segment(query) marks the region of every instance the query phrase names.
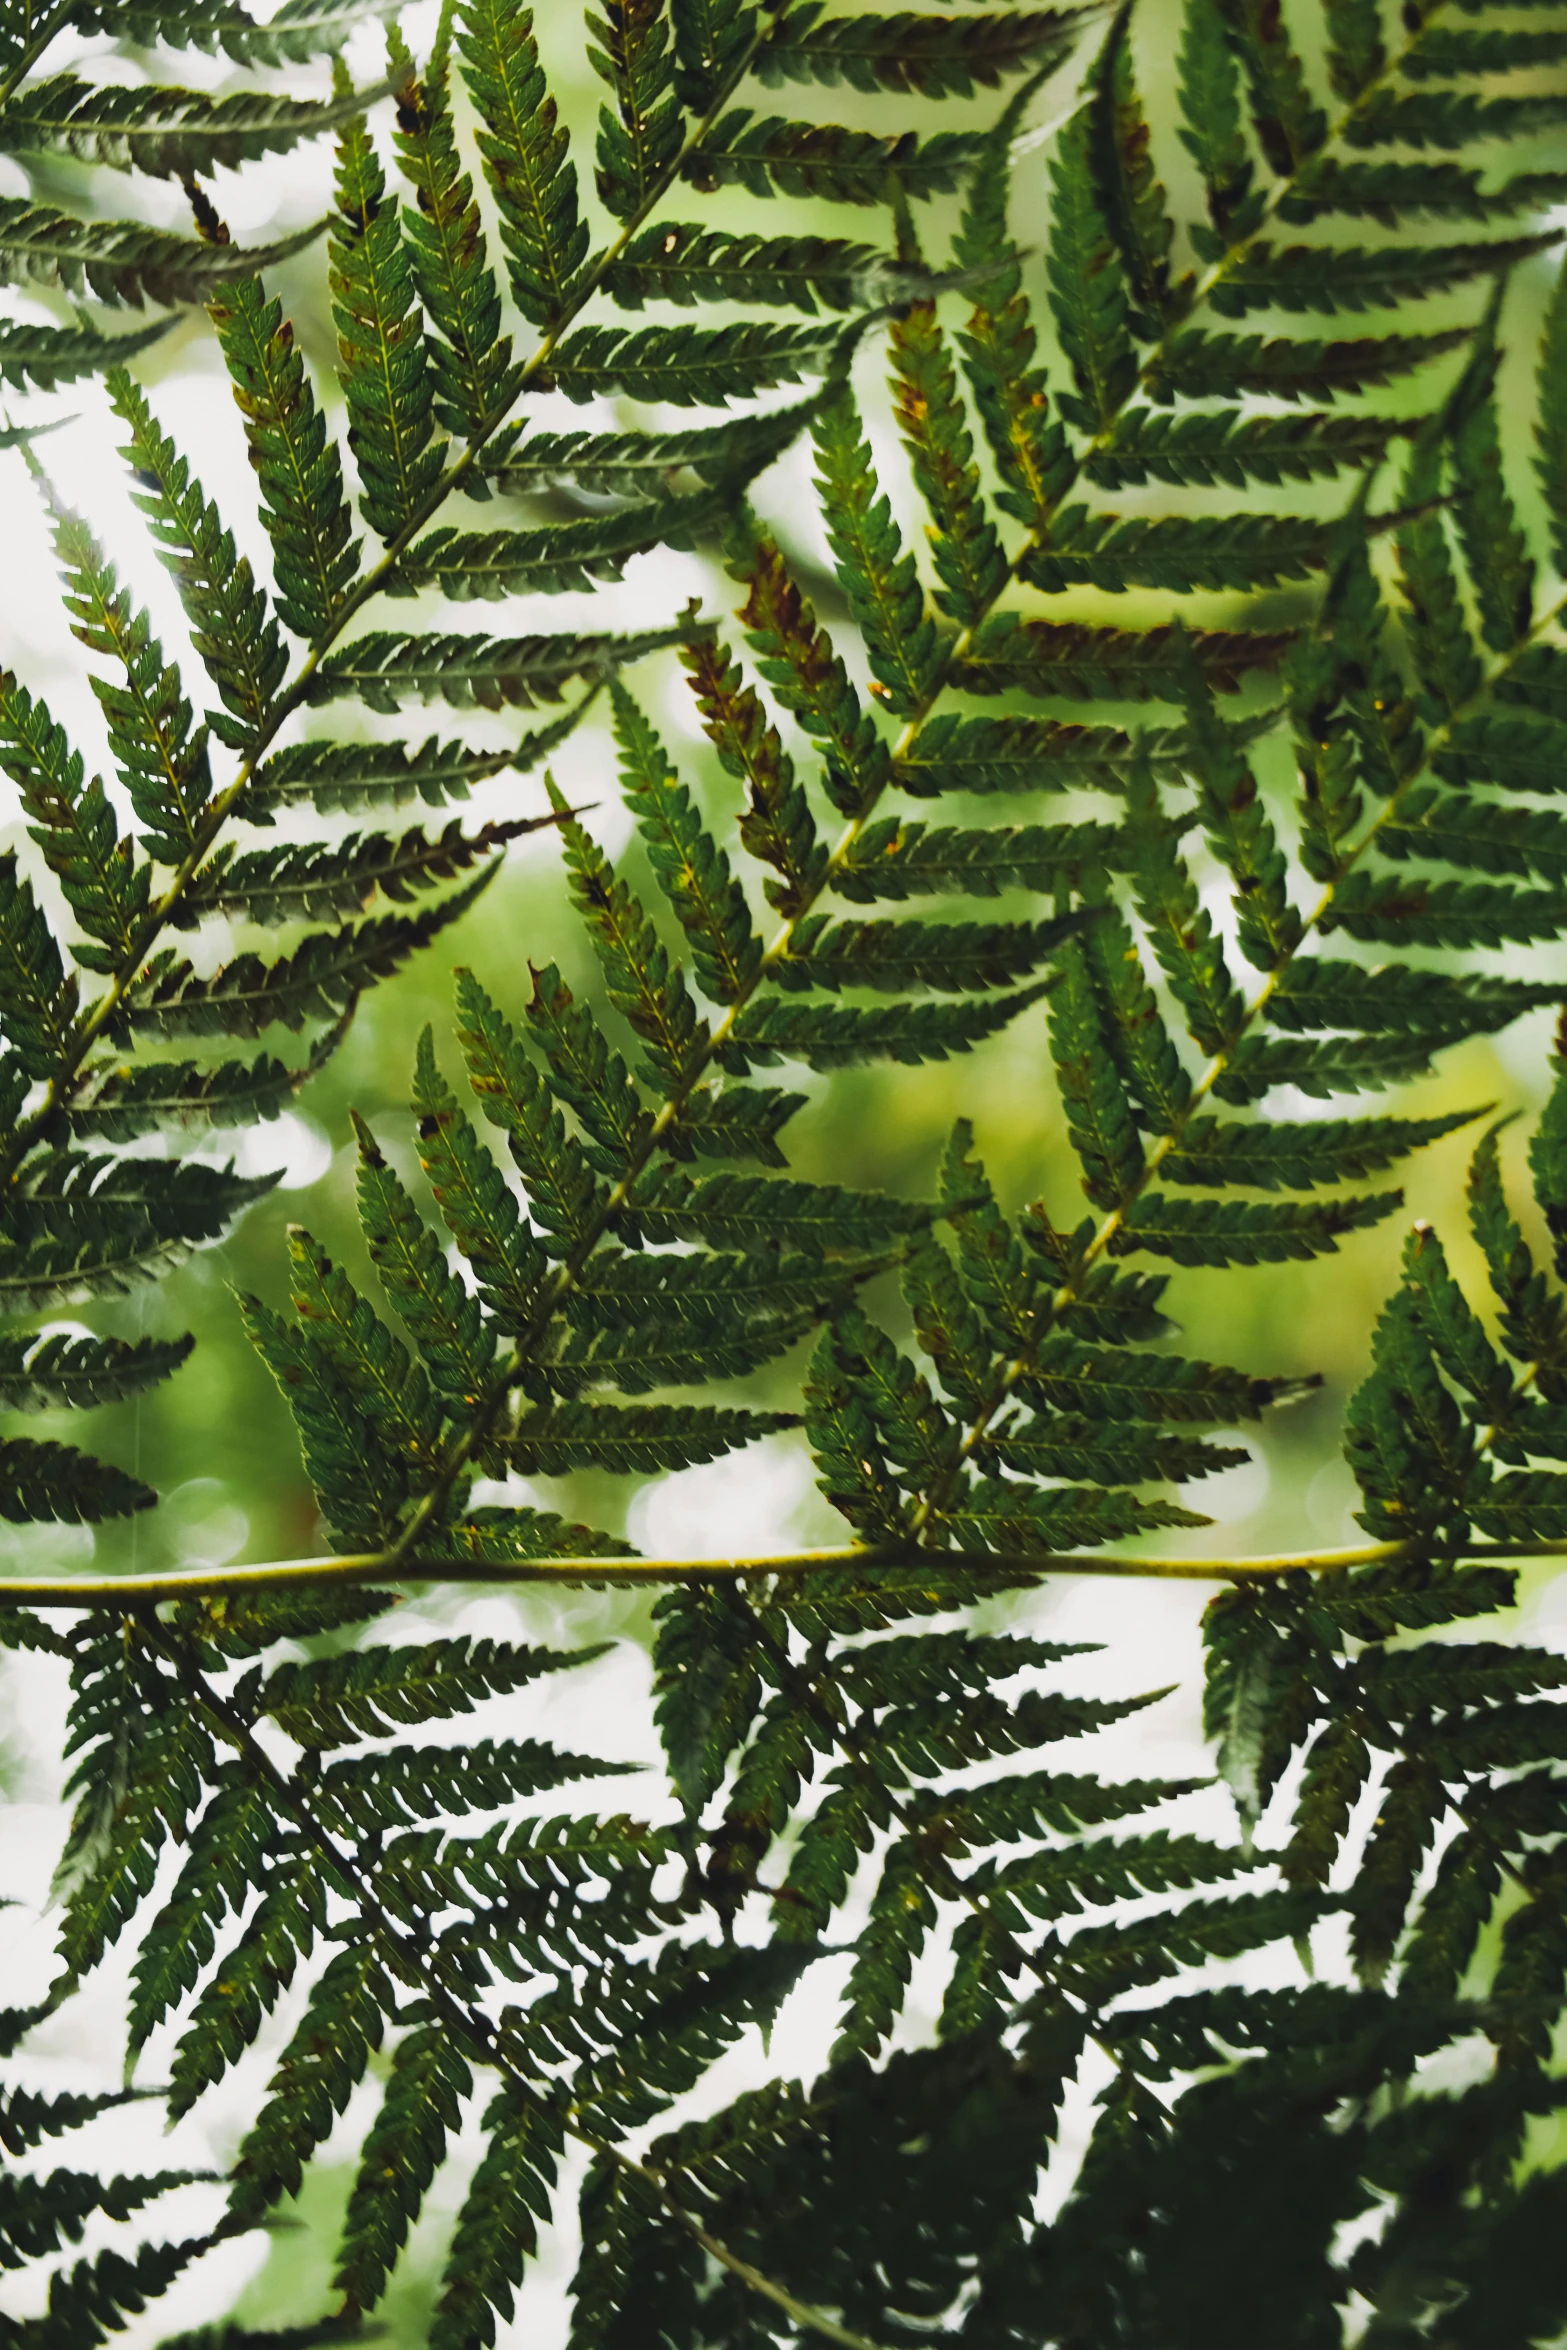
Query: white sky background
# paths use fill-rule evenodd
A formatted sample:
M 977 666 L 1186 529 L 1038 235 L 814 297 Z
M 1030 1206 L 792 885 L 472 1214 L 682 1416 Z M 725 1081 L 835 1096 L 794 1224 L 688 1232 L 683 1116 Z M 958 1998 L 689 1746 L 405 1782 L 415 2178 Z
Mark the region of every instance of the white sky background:
M 988 1610 L 989 1624 L 1108 1646 L 1067 1669 L 1065 1684 L 1103 1697 L 1178 1684 L 1152 1711 L 1063 1755 L 1063 1766 L 1121 1775 L 1204 1776 L 1212 1767 L 1200 1737 L 1198 1621 L 1207 1586 L 1066 1579 Z M 0 1736 L 17 1799 L 0 1811 L 0 1892 L 18 1906 L 0 1912 L 0 2005 L 34 1998 L 51 1973 L 52 1923 L 42 1907 L 66 1820 L 60 1797 L 64 1674 L 51 1660 L 11 1661 L 0 1681 Z M 644 1551 L 709 1557 L 756 1546 L 759 1526 L 781 1547 L 818 1529 L 820 1507 L 798 1449 L 772 1443 L 644 1490 L 630 1532 Z M 103 724 L 54 589 L 55 565 L 42 513 L 15 454 L 0 459 L 0 657 L 47 699 L 94 765 L 102 761 Z M 38 450 L 66 499 L 89 517 L 171 644 L 183 635 L 176 600 L 130 501 L 116 422 L 90 381 L 29 402 L 26 413 L 66 419 Z M 154 2106 L 130 2107 L 43 2151 L 39 2163 L 127 2170 L 220 2167 L 231 2159 L 299 2009 L 298 1985 L 245 2063 L 168 2139 Z M 558 1677 L 457 1725 L 464 1736 L 527 1734 L 644 1764 L 656 1762 L 645 1647 L 633 1637 L 585 1673 Z M 262 573 L 267 564 L 239 422 L 210 330 L 199 320 L 173 330 L 174 368 L 149 355 L 154 406 Z M 404 1641 L 452 1631 L 575 1641 L 641 1616 L 638 1599 L 455 1593 L 400 1615 L 381 1635 Z M 7 2068 L 11 2082 L 53 2091 L 108 2087 L 121 2071 L 125 1952 Z M 237 239 L 252 243 L 320 215 L 330 202 L 330 149 L 326 141 L 219 177 L 216 197 Z M 767 2057 L 753 2035 L 714 2071 L 696 2103 L 710 2109 L 776 2070 L 810 2073 L 826 2053 L 841 1965 L 819 1966 L 789 2004 Z M 671 611 L 711 578 L 697 557 L 640 558 L 623 584 L 551 601 L 549 626 L 625 626 Z M 134 2349 L 223 2314 L 269 2254 L 259 2235 L 229 2246 L 200 2266 L 124 2337 Z M 564 2339 L 572 2238 L 568 2222 L 524 2293 L 505 2350 L 551 2350 Z M 1200 1498 L 1221 1524 L 1257 1519 L 1268 1499 L 1262 1463 L 1207 1481 Z M 1306 1498 L 1310 1540 L 1354 1540 L 1346 1471 L 1330 1463 Z M 588 1804 L 643 1812 L 663 1806 L 661 1775 L 590 1788 Z M 1232 1837 L 1229 1800 L 1216 1790 L 1189 1798 L 1167 1824 Z M 127 211 L 184 226 L 179 190 L 141 181 L 125 187 Z M 151 2219 L 154 2230 L 180 2234 L 208 2223 L 213 2191 L 194 2187 Z M 369 2086 L 354 2100 L 325 2157 L 349 2159 L 377 2094 Z M 935 1958 L 918 1975 L 909 2029 L 932 2028 L 943 1975 Z M 292 1133 L 295 1182 L 321 1171 L 307 1100 Z M 1064 2179 L 1091 2123 L 1090 2084 L 1069 2111 L 1059 2171 Z M 39 2306 L 36 2277 L 0 2276 L 0 2308 L 20 2315 Z M 796 454 L 769 494 L 799 521 L 805 458 Z M 376 77 L 380 44 L 370 30 L 349 51 L 357 81 Z M 510 625 L 538 625 L 536 603 L 526 623 L 488 605 L 463 624 L 503 634 Z M 227 66 L 193 55 L 168 78 L 221 83 Z M 420 4 L 402 18 L 416 56 L 427 47 L 434 9 Z M 688 701 L 671 696 L 659 719 L 672 732 L 695 727 Z M 1567 1612 L 1546 1602 L 1534 1636 L 1563 1641 Z M 619 809 L 602 805 L 594 827 L 612 848 L 624 827 Z M 0 833 L 19 832 L 13 787 L 0 781 Z M 139 2078 L 155 2083 L 171 2042 L 164 2034 L 143 2061 Z M 92 2223 L 83 2250 L 127 2240 L 127 2231 Z M 0 158 L 0 195 L 26 192 L 21 173 Z M 1257 1976 L 1287 1978 L 1288 1952 L 1258 1961 Z M 603 776 L 610 766 L 589 736 L 579 755 Z M 561 403 L 561 422 L 593 423 L 593 413 Z M 276 1164 L 279 1127 L 263 1137 L 264 1163 Z M 449 2212 L 459 2182 L 445 2182 L 434 2207 Z M 1335 1935 L 1322 1934 L 1318 1961 L 1334 1965 Z M 417 607 L 401 604 L 393 624 L 410 625 Z M 323 266 L 320 245 L 296 269 Z

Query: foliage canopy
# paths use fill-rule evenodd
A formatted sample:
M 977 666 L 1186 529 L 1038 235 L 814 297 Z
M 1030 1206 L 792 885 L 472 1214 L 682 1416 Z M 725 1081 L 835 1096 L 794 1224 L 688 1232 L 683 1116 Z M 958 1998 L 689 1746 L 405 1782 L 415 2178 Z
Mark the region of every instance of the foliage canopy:
M 229 2236 L 267 2224 L 373 2073 L 330 2309 L 294 2346 L 370 2322 L 459 2132 L 477 2132 L 432 2329 L 433 2350 L 493 2343 L 569 2193 L 580 2229 L 572 2350 L 750 2350 L 774 2339 L 995 2350 L 1315 2350 L 1334 2341 L 1526 2350 L 1567 2325 L 1567 2185 L 1533 2156 L 1564 2098 L 1552 2048 L 1567 1986 L 1567 1663 L 1511 1635 L 1518 1563 L 1567 1543 L 1567 1027 L 1529 1157 L 1548 1255 L 1517 1220 L 1489 1111 L 1416 1115 L 1395 1096 L 1449 1047 L 1566 1001 L 1567 278 L 1556 273 L 1536 361 L 1528 501 L 1501 392 L 1509 282 L 1555 263 L 1567 31 L 1556 6 L 1183 3 L 1170 151 L 1138 94 L 1144 25 L 1131 6 L 863 13 L 718 0 L 610 0 L 584 23 L 605 96 L 592 158 L 575 149 L 516 0 L 455 0 L 420 59 L 389 20 L 380 87 L 218 95 L 48 71 L 51 41 L 96 30 L 276 69 L 345 44 L 346 0 L 108 9 L 0 15 L 0 148 L 185 181 L 195 237 L 0 200 L 0 271 L 101 305 L 205 301 L 244 427 L 271 566 L 260 578 L 126 363 L 149 337 L 77 321 L 0 326 L 0 374 L 15 387 L 102 369 L 139 502 L 186 621 L 173 651 L 55 483 L 24 403 L 8 440 L 46 508 L 114 764 L 104 783 L 24 678 L 0 672 L 0 748 L 29 844 L 0 861 L 0 1391 L 14 1414 L 95 1408 L 177 1374 L 190 1339 L 97 1335 L 62 1314 L 154 1278 L 224 1232 L 269 1183 L 213 1163 L 209 1134 L 273 1118 L 336 1050 L 360 1000 L 471 906 L 514 837 L 548 830 L 600 981 L 457 975 L 457 1060 L 420 1038 L 405 1131 L 358 1130 L 358 1209 L 379 1298 L 296 1228 L 285 1302 L 238 1304 L 291 1409 L 332 1554 L 208 1575 L 9 1583 L 0 1636 L 69 1672 L 73 1822 L 59 1877 L 59 1976 L 43 2002 L 0 2013 L 8 2057 L 128 1940 L 129 2042 L 177 2120 L 265 2041 L 277 2062 L 202 2230 L 172 2237 L 155 2215 L 191 2178 L 48 2167 L 42 2151 L 125 2095 L 0 2097 L 0 2260 L 38 2282 L 37 2314 L 0 2320 L 3 2350 L 93 2350 Z M 1470 1216 L 1491 1296 L 1467 1296 L 1430 1224 L 1410 1231 L 1343 1434 L 1367 1544 L 1266 1562 L 1150 1553 L 1291 1383 L 1179 1349 L 1168 1278 L 1316 1258 L 1404 1209 L 1394 1169 L 1475 1117 Z M 1084 1195 L 1005 1213 L 964 1123 L 927 1201 L 801 1179 L 783 1154 L 810 1073 L 957 1058 L 1019 1020 L 1045 1040 Z M 1151 1702 L 1078 1695 L 1070 1646 L 1034 1636 L 1008 1596 L 1082 1570 L 1208 1576 L 1206 1713 L 1236 1832 L 1189 1833 L 1186 1780 L 1115 1781 L 1054 1752 Z M 668 1786 L 596 1804 L 617 1765 L 530 1734 L 534 1684 L 600 1651 L 397 1634 L 407 1584 L 657 1583 L 655 1695 Z M 661 1561 L 539 1504 L 538 1479 L 672 1473 L 799 1428 L 846 1536 L 834 1551 Z M 324 238 L 338 381 L 316 384 L 256 252 L 231 241 L 200 175 L 329 130 L 337 198 Z M 717 549 L 728 598 L 625 630 L 551 631 L 542 604 L 477 632 L 446 607 L 571 592 L 685 548 Z M 97 1522 L 155 1506 L 147 1485 L 75 1443 L 0 1437 L 0 1512 L 14 1522 Z M 721 2096 L 708 2076 L 823 1966 L 838 1989 L 821 2071 Z M 617 865 L 544 764 L 592 706 L 610 711 L 633 847 Z M 645 662 L 671 652 L 731 792 L 721 838 L 651 715 Z M 807 448 L 830 576 L 762 517 L 764 474 Z M 477 826 L 450 812 L 487 776 L 541 770 L 549 807 Z M 1062 2113 L 1095 2091 L 1087 2153 L 1061 2177 Z M 1012 224 L 1024 176 L 1048 192 L 1040 252 Z M 762 1408 L 753 1375 L 794 1365 L 797 1409 Z M 468 714 L 525 713 L 502 751 L 474 743 Z

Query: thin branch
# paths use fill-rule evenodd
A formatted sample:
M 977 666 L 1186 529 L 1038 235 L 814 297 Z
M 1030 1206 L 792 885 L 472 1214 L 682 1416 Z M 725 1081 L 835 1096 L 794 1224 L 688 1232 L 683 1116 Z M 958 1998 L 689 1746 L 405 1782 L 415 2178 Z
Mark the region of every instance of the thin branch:
M 523 1561 L 421 1560 L 381 1553 L 349 1554 L 230 1567 L 115 1576 L 0 1578 L 0 1604 L 81 1609 L 228 1597 L 312 1585 L 503 1587 L 543 1583 L 576 1586 L 717 1583 L 836 1572 L 852 1567 L 893 1569 L 949 1563 L 1008 1576 L 1068 1575 L 1212 1582 L 1267 1581 L 1299 1573 L 1332 1574 L 1418 1556 L 1417 1544 L 1387 1542 L 1332 1549 L 1235 1557 L 1103 1552 L 966 1552 L 917 1547 L 868 1549 L 856 1546 L 722 1558 L 617 1558 L 566 1556 Z M 1456 1557 L 1469 1564 L 1567 1555 L 1567 1539 L 1468 1545 Z

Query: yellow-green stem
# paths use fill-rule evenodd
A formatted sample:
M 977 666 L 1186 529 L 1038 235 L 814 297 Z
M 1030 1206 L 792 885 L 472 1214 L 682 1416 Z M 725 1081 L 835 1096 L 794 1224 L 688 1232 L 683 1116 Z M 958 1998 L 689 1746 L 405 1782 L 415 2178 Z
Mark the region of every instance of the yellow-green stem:
M 983 1575 L 1038 1577 L 1061 1575 L 1212 1582 L 1266 1581 L 1300 1573 L 1331 1574 L 1414 1556 L 1415 1546 L 1399 1541 L 1345 1547 L 1236 1557 L 1120 1552 L 948 1552 L 911 1544 L 903 1549 L 846 1547 L 713 1558 L 607 1558 L 583 1555 L 521 1561 L 422 1560 L 391 1551 L 136 1575 L 0 1578 L 0 1604 L 81 1609 L 159 1604 L 184 1599 L 219 1600 L 295 1587 L 326 1585 L 505 1587 L 542 1583 L 573 1586 L 693 1584 L 837 1573 L 857 1566 L 884 1570 L 952 1564 Z M 1567 1541 L 1470 1544 L 1458 1556 L 1468 1564 L 1567 1556 Z

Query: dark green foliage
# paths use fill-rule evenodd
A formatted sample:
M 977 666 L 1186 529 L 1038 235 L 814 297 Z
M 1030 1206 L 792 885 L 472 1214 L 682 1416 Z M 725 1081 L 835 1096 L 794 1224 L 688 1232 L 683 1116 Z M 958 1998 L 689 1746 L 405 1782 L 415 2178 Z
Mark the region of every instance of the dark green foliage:
M 331 240 L 333 313 L 338 333 L 339 374 L 348 407 L 348 437 L 360 469 L 362 510 L 371 528 L 388 540 L 422 515 L 441 466 L 441 449 L 432 439 L 433 387 L 420 320 L 414 310 L 413 273 L 396 206 L 387 202 L 385 178 L 363 117 L 351 117 L 338 144 L 337 213 Z
M 149 302 L 172 305 L 221 298 L 221 288 L 250 280 L 255 272 L 289 258 L 312 241 L 317 231 L 308 229 L 266 245 L 250 247 L 192 239 L 126 221 L 83 220 L 22 198 L 0 198 L 0 285 L 38 285 L 89 296 L 105 306 L 140 308 Z M 78 333 L 66 345 L 73 373 L 103 362 Z M 41 346 L 48 374 L 55 374 L 58 345 L 52 339 Z M 25 357 L 18 363 L 21 373 L 32 373 L 32 361 Z M 32 342 L 23 342 L 24 353 L 41 348 Z M 106 353 L 105 341 L 94 337 L 99 353 Z
M 566 314 L 570 280 L 587 252 L 588 232 L 579 215 L 575 168 L 567 154 L 568 138 L 546 84 L 532 30 L 532 11 L 509 0 L 472 0 L 459 15 L 457 43 L 469 91 L 484 126 L 479 142 L 486 177 L 500 213 L 514 299 L 525 319 L 550 329 Z
M 303 637 L 313 638 L 333 619 L 360 564 L 343 493 L 341 467 L 278 303 L 267 301 L 253 277 L 213 301 L 212 313 L 246 427 L 274 556 L 279 615 L 287 626 Z
M 114 772 L 101 781 L 27 684 L 0 677 L 0 757 L 27 829 L 0 868 L 0 1300 L 18 1317 L 124 1289 L 218 1236 L 270 1182 L 208 1163 L 197 1130 L 272 1117 L 342 1041 L 362 992 L 459 918 L 521 835 L 554 838 L 577 951 L 537 927 L 412 1055 L 412 1118 L 356 1118 L 358 1236 L 293 1229 L 276 1294 L 239 1311 L 292 1416 L 328 1559 L 8 1604 L 0 1639 L 72 1683 L 57 1982 L 0 2020 L 6 2053 L 130 1941 L 129 2036 L 177 2120 L 268 2041 L 270 2074 L 200 2236 L 174 2242 L 153 2199 L 200 2183 L 33 2164 L 115 2094 L 0 2094 L 0 2259 L 29 2268 L 17 2350 L 91 2350 L 227 2231 L 271 2224 L 361 2098 L 330 2320 L 211 2350 L 309 2350 L 376 2317 L 463 2161 L 431 2337 L 458 2350 L 535 2323 L 529 2279 L 553 2229 L 576 2230 L 573 2350 L 758 2350 L 778 2338 L 1056 2350 L 1545 2342 L 1567 2318 L 1558 2186 L 1535 2162 L 1567 1972 L 1561 1659 L 1510 1631 L 1516 1566 L 1567 1542 L 1567 1073 L 1532 1139 L 1538 1226 L 1509 1205 L 1496 1126 L 1471 1157 L 1471 1227 L 1491 1296 L 1466 1296 L 1464 1260 L 1417 1222 L 1344 1425 L 1366 1543 L 1326 1559 L 1198 1556 L 1204 1482 L 1249 1460 L 1236 1436 L 1315 1383 L 1206 1357 L 1171 1317 L 1241 1267 L 1313 1261 L 1394 1218 L 1468 1097 L 1358 1103 L 1567 994 L 1556 960 L 1567 884 L 1563 295 L 1548 295 L 1532 424 L 1540 497 L 1514 479 L 1522 382 L 1506 273 L 1547 267 L 1559 34 L 1331 0 L 1319 29 L 1256 0 L 1101 16 L 1073 95 L 1055 86 L 1088 13 L 606 0 L 585 27 L 603 97 L 589 189 L 543 63 L 576 29 L 503 0 L 455 0 L 421 61 L 390 26 L 385 91 L 217 95 L 84 80 L 0 23 L 0 145 L 188 178 L 198 239 L 5 198 L 0 273 L 114 302 L 207 295 L 257 478 L 265 581 L 123 363 L 108 378 L 138 501 L 179 598 L 163 642 L 84 522 L 54 513 L 70 618 L 90 658 Z M 791 1070 L 943 1061 L 1016 1026 L 1019 1119 L 1041 1084 L 1078 1182 L 1002 1204 L 964 1120 L 929 1185 L 876 1133 L 892 1192 L 805 1144 Z M 404 1586 L 656 1581 L 650 1692 L 667 1771 L 610 1813 L 588 1783 L 631 1767 L 542 1736 L 552 1674 L 595 1674 L 611 1640 L 547 1646 L 399 1623 Z M 1149 1705 L 1050 1636 L 1045 1579 L 1084 1568 L 1209 1580 L 1207 1725 L 1238 1829 L 1186 1778 L 1123 1778 L 1093 1742 Z M 122 1403 L 182 1369 L 190 1341 L 16 1323 L 0 1339 L 0 1515 L 42 1529 L 151 1507 L 119 1429 L 93 1454 L 33 1415 Z M 331 126 L 339 164 L 325 256 L 337 384 L 326 384 L 193 176 Z M 728 1461 L 759 1495 L 736 1558 L 638 1559 L 617 1514 L 654 1480 Z M 292 0 L 268 26 L 200 1 L 117 12 L 114 31 L 266 66 L 342 46 L 346 0 Z M 0 327 L 0 376 L 47 386 L 140 350 L 80 322 Z M 778 1554 L 757 1447 L 811 1454 L 842 1545 Z M 595 707 L 613 735 L 626 832 L 580 751 L 475 822 L 450 812 L 476 784 L 539 769 Z M 825 1959 L 834 2012 L 807 2086 L 762 2071 L 790 1994 Z M 449 607 L 610 583 L 629 610 L 555 629 L 531 607 L 467 635 Z M 696 601 L 636 601 L 645 557 L 718 551 Z M 693 411 L 560 426 L 553 393 Z M 643 663 L 678 650 L 703 748 Z M 785 209 L 794 198 L 859 207 L 855 237 Z M 451 731 L 414 740 L 401 713 L 440 699 Z M 1085 2153 L 1056 2143 L 1099 2082 Z M 88 2224 L 130 2242 L 72 2262 Z M 379 828 L 415 798 L 441 821 Z

